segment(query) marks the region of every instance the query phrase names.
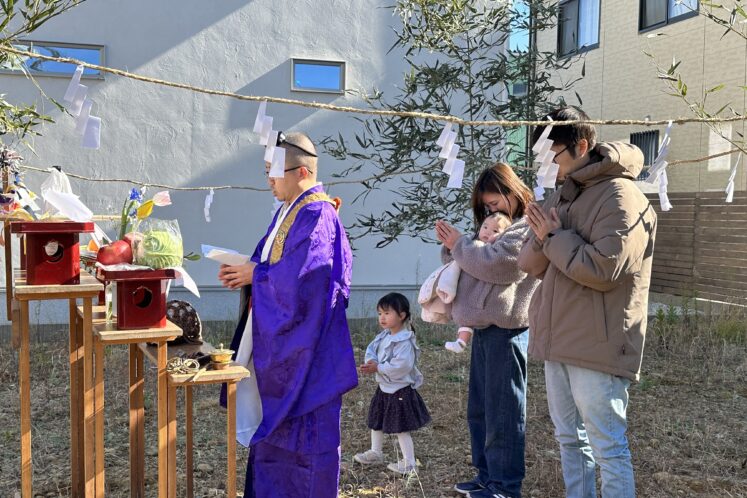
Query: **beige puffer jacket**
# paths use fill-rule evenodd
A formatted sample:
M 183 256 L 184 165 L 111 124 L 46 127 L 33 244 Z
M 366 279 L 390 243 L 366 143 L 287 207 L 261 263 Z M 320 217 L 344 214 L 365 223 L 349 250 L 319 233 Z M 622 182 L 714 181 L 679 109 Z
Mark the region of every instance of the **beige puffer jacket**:
M 563 226 L 549 235 L 542 245 L 531 235 L 525 244 L 519 257 L 519 268 L 543 281 L 532 299 L 529 312 L 530 328 L 529 354 L 538 359 L 561 362 L 638 380 L 642 358 L 647 320 L 648 296 L 656 228 L 656 215 L 648 200 L 633 182 L 643 167 L 643 154 L 637 147 L 624 143 L 600 143 L 592 150 L 590 163 L 569 175 L 561 187 L 544 203 L 545 210 L 556 206 Z

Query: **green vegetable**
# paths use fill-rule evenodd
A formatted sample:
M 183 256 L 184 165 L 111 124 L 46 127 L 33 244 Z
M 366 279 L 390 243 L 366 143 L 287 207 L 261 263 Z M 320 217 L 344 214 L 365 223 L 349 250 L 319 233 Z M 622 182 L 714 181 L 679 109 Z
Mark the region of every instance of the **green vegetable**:
M 167 230 L 162 230 L 154 229 L 144 232 L 143 248 L 144 248 L 142 259 L 137 263 L 156 269 L 181 266 L 183 258 L 183 247 L 181 238 L 177 235 Z

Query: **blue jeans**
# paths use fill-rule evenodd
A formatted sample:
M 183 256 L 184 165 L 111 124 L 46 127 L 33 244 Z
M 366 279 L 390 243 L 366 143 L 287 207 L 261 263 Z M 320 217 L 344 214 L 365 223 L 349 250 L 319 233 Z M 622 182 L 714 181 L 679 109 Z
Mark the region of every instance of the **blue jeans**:
M 561 363 L 546 361 L 545 366 L 546 388 L 550 414 L 555 426 L 555 436 L 560 445 L 562 470 L 568 498 L 593 498 L 597 497 L 595 483 L 595 459 L 600 464 L 602 482 L 602 496 L 606 498 L 635 498 L 635 485 L 630 453 L 626 436 L 627 423 L 626 413 L 630 380 L 609 374 Z
M 526 417 L 527 345 L 528 335 L 525 328 L 510 330 L 492 326 L 487 328 L 474 330 L 471 358 L 468 406 L 467 410 L 471 441 L 473 466 L 478 470 L 477 481 L 494 491 L 512 497 L 520 497 L 522 481 L 525 475 L 525 462 L 524 458 Z

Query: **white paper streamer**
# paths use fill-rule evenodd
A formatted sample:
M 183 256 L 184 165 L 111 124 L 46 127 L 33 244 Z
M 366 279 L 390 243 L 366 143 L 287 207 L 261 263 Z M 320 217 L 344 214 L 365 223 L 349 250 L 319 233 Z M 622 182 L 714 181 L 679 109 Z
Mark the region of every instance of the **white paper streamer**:
M 534 188 L 534 192 L 535 200 L 538 201 L 544 200 L 544 195 L 545 189 L 541 185 L 542 179 L 541 177 L 537 179 L 539 184 Z
M 729 179 L 728 178 L 727 186 L 725 190 L 727 196 L 725 202 L 728 203 L 733 203 L 733 198 L 735 186 L 735 179 L 737 171 L 738 166 L 742 156 L 742 154 L 739 154 L 735 163 L 732 167 Z
M 264 121 L 266 114 L 266 107 L 267 103 L 266 101 L 262 101 L 259 106 L 258 112 L 254 124 L 253 129 L 254 133 L 261 133 L 263 127 Z
M 204 215 L 206 222 L 211 223 L 210 210 L 214 197 L 214 190 L 210 189 L 209 193 L 206 196 L 204 203 Z
M 178 277 L 175 282 L 178 285 L 182 285 L 194 295 L 199 298 L 200 294 L 197 286 L 195 282 L 192 278 L 186 271 L 183 267 L 179 266 L 180 267 L 170 267 L 165 269 L 171 269 L 177 272 Z
M 551 163 L 548 167 L 546 173 L 542 177 L 542 181 L 539 185 L 545 188 L 555 189 L 556 185 L 559 169 L 559 165 L 556 163 Z
M 535 144 L 534 144 L 532 148 L 533 152 L 538 153 L 542 150 L 544 144 L 548 139 L 549 135 L 553 128 L 552 124 L 545 127 L 545 128 Z M 547 118 L 551 121 L 553 119 Z
M 270 178 L 283 178 L 285 171 L 285 149 L 281 147 L 276 147 L 274 152 L 270 170 L 269 175 Z
M 670 202 L 667 193 L 668 180 L 667 175 L 665 170 L 662 170 L 659 176 L 659 192 L 660 206 L 662 211 L 666 212 L 672 209 L 673 207 Z
M 268 145 L 269 137 L 272 131 L 273 118 L 269 116 L 265 116 L 263 122 L 260 137 L 259 143 L 262 145 Z
M 100 147 L 101 118 L 94 116 L 89 116 L 84 133 L 82 141 L 82 146 L 86 148 L 99 149 Z
M 79 83 L 84 70 L 84 66 L 78 65 L 72 77 L 68 87 L 64 95 L 63 100 L 70 104 L 72 103 L 78 90 Z
M 445 139 L 444 144 L 440 153 L 439 154 L 439 158 L 443 159 L 447 159 L 452 149 L 455 144 L 455 141 L 457 137 L 457 131 L 450 131 L 448 135 Z
M 447 139 L 450 135 L 452 132 L 452 125 L 451 123 L 447 123 L 441 133 L 437 141 L 437 145 L 443 148 L 445 144 Z
M 84 102 L 86 98 L 88 87 L 84 85 L 78 85 L 74 96 L 71 104 L 69 110 L 72 115 L 77 117 L 80 113 Z
M 644 182 L 651 184 L 655 184 L 656 181 L 668 165 L 667 161 L 665 159 L 668 153 L 671 140 L 672 121 L 669 121 L 665 131 L 664 136 L 658 150 L 657 155 L 652 165 L 649 169 L 649 175 Z
M 79 114 L 76 120 L 76 126 L 75 131 L 79 134 L 84 134 L 87 126 L 89 117 L 93 102 L 90 99 L 86 98 L 83 103 Z
M 447 188 L 457 189 L 462 187 L 464 170 L 465 168 L 465 164 L 464 160 L 454 159 L 453 164 L 447 185 Z
M 272 163 L 273 158 L 275 151 L 279 132 L 274 130 L 270 132 L 264 156 L 264 161 L 267 162 Z

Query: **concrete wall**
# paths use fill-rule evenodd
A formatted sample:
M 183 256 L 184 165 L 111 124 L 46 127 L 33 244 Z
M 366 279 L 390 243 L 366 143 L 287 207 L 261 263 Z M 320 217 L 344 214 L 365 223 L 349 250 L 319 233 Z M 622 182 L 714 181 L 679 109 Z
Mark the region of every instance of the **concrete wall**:
M 557 76 L 567 81 L 580 76 L 585 60 L 585 77 L 573 87 L 583 101 L 582 107 L 593 119 L 659 119 L 694 116 L 682 100 L 668 95 L 665 83 L 657 78 L 656 68 L 644 51 L 655 55 L 662 67 L 669 68 L 673 57 L 683 61 L 678 68 L 688 86 L 688 95 L 695 101 L 702 100 L 703 91 L 722 83 L 727 86 L 723 91 L 709 95 L 707 108 L 714 112 L 727 103 L 732 103 L 736 109 L 745 110 L 745 91 L 738 86 L 747 85 L 747 46 L 741 37 L 731 34 L 721 39 L 724 29 L 702 16 L 684 19 L 653 31 L 639 32 L 639 0 L 601 0 L 599 47 L 588 51 L 573 68 Z M 721 169 L 717 166 L 724 160 L 715 160 L 710 163 L 679 165 L 668 169 L 669 191 L 687 191 L 724 190 L 729 176 L 729 167 Z M 710 130 L 706 125 L 689 124 L 674 127 L 669 157 L 673 160 L 698 158 L 710 155 L 709 146 Z M 631 132 L 646 131 L 647 127 L 598 127 L 601 140 L 628 140 Z M 540 32 L 538 43 L 543 50 L 557 50 L 557 31 Z M 739 167 L 735 185 L 737 190 L 747 189 L 747 176 L 742 162 Z M 744 123 L 733 123 L 732 138 L 741 140 L 736 132 L 745 133 Z M 569 104 L 579 104 L 572 90 L 564 96 Z M 731 164 L 737 160 L 737 155 L 732 155 Z M 660 127 L 661 138 L 665 127 Z
M 397 52 L 386 55 L 394 40 L 390 26 L 398 20 L 383 0 L 313 2 L 294 0 L 226 0 L 208 3 L 196 0 L 99 0 L 82 4 L 34 33 L 35 40 L 105 45 L 107 65 L 159 78 L 246 94 L 269 95 L 363 107 L 362 103 L 350 96 L 290 92 L 290 60 L 291 56 L 346 61 L 348 89 L 380 89 L 395 96 L 395 84 L 402 81 L 403 60 Z M 266 187 L 262 157 L 264 150 L 251 130 L 258 104 L 152 85 L 110 75 L 103 80 L 85 80 L 94 103 L 92 112 L 103 119 L 101 150 L 81 149 L 71 117 L 60 114 L 40 97 L 31 83 L 22 76 L 0 75 L 1 91 L 17 102 L 37 101 L 58 122 L 41 128 L 42 136 L 31 141 L 37 155 L 25 152 L 27 164 L 46 167 L 59 163 L 66 171 L 94 177 L 119 177 L 184 186 L 235 184 Z M 217 192 L 211 211 L 212 222 L 207 224 L 203 216 L 204 193 L 172 192 L 173 206 L 157 210 L 155 217 L 179 219 L 187 250 L 198 251 L 202 242 L 250 252 L 270 221 L 271 194 L 235 190 Z M 372 313 L 377 297 L 393 289 L 413 290 L 439 263 L 437 246 L 406 239 L 383 249 L 374 249 L 376 240 L 357 241 L 351 316 Z M 351 115 L 288 106 L 268 105 L 276 129 L 306 131 L 317 140 L 341 131 L 350 138 L 357 126 Z M 187 265 L 202 290 L 203 299 L 190 298 L 205 319 L 218 320 L 234 317 L 238 296 L 219 287 L 216 262 L 203 261 Z M 96 214 L 118 212 L 130 186 L 125 184 L 74 182 L 73 189 Z M 386 204 L 387 194 L 372 194 L 364 204 L 351 204 L 361 186 L 331 187 L 330 193 L 344 198 L 342 217 L 347 226 L 353 223 L 357 214 L 375 212 Z M 31 308 L 37 322 L 66 322 L 65 305 L 48 303 Z M 43 77 L 37 79 L 46 93 L 60 100 L 69 81 L 63 78 Z M 328 179 L 344 166 L 329 157 L 321 157 L 320 179 Z M 25 180 L 34 191 L 47 175 L 29 172 Z

